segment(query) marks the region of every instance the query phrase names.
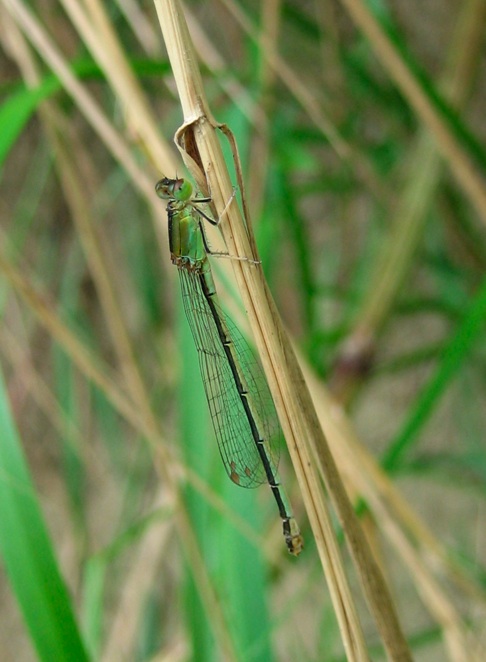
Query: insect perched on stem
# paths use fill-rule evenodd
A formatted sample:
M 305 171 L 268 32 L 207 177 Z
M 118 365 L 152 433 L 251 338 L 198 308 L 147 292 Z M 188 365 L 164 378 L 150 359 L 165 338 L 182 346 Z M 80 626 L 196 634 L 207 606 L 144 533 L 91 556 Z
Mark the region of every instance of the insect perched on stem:
M 277 503 L 287 547 L 291 554 L 298 555 L 303 547 L 302 537 L 277 474 L 281 430 L 268 386 L 261 368 L 240 332 L 222 311 L 217 294 L 208 257 L 211 253 L 208 247 L 203 226 L 203 218 L 216 225 L 199 207 L 210 199 L 193 197 L 192 185 L 187 180 L 163 178 L 156 185 L 156 193 L 160 198 L 168 200 L 169 241 L 172 261 L 179 269 L 183 303 L 197 350 L 207 400 L 222 460 L 230 479 L 239 486 L 250 488 L 268 482 Z

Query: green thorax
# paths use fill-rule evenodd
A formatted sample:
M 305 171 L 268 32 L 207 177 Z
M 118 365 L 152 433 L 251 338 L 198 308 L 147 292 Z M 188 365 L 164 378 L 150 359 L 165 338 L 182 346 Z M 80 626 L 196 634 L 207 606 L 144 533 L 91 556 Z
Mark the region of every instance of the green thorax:
M 208 260 L 200 217 L 195 206 L 197 199 L 192 199 L 193 187 L 187 180 L 164 178 L 157 183 L 156 190 L 158 196 L 168 200 L 169 242 L 172 262 L 181 268 L 199 272 L 206 272 L 210 269 Z

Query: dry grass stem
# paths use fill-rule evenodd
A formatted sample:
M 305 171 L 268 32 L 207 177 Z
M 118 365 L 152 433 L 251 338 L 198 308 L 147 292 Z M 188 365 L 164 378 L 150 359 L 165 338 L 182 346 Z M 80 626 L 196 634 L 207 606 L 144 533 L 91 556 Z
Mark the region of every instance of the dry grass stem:
M 352 168 L 356 175 L 379 200 L 385 202 L 390 201 L 390 196 L 376 176 L 372 166 L 359 150 L 342 136 L 329 112 L 320 102 L 313 90 L 309 89 L 298 74 L 272 49 L 272 45 L 268 35 L 264 33 L 258 38 L 259 32 L 247 17 L 239 5 L 232 0 L 222 0 L 222 2 L 244 31 L 258 43 L 265 59 L 278 77 L 307 114 L 309 118 L 322 134 L 326 137 L 338 156 Z
M 370 11 L 361 0 L 340 0 L 356 24 L 368 38 L 382 65 L 388 72 L 420 119 L 434 137 L 436 146 L 458 183 L 470 200 L 482 222 L 486 225 L 486 188 L 476 169 L 447 124 L 433 105 L 418 81 L 413 75 L 386 34 Z
M 426 127 L 421 127 L 405 161 L 403 171 L 404 189 L 397 196 L 397 200 L 391 219 L 388 237 L 375 261 L 374 272 L 369 281 L 368 292 L 361 310 L 357 313 L 354 327 L 342 345 L 341 354 L 336 361 L 334 375 L 332 379 L 333 390 L 344 403 L 351 399 L 361 375 L 350 372 L 346 367 L 350 365 L 363 365 L 374 352 L 378 336 L 388 318 L 389 312 L 396 301 L 401 288 L 414 263 L 414 257 L 423 239 L 429 212 L 432 206 L 443 172 L 443 160 L 438 146 Z M 445 96 L 454 108 L 458 109 L 464 106 L 470 92 L 470 87 L 480 66 L 480 60 L 471 63 L 468 49 L 457 48 L 457 44 L 469 43 L 472 51 L 476 52 L 483 39 L 483 34 L 478 29 L 477 25 L 484 25 L 486 11 L 484 2 L 477 8 L 477 0 L 470 0 L 462 10 L 462 20 L 458 21 L 446 68 L 439 83 L 439 87 L 444 90 Z
M 441 583 L 446 579 L 452 589 L 460 589 L 466 598 L 474 600 L 481 613 L 486 613 L 486 595 L 478 593 L 474 585 L 453 565 L 440 545 L 416 515 L 410 509 L 390 480 L 371 455 L 359 441 L 340 404 L 312 374 L 308 366 L 301 360 L 317 409 L 319 417 L 330 443 L 333 454 L 350 488 L 365 500 L 379 529 L 387 538 L 408 569 L 410 576 L 430 614 L 441 625 L 445 642 L 449 650 L 451 660 L 463 662 L 467 659 L 476 660 L 484 659 L 486 652 L 479 639 L 473 637 Z M 471 644 L 476 653 L 470 658 L 464 658 Z
M 75 101 L 77 106 L 116 159 L 131 177 L 133 183 L 148 200 L 153 200 L 153 187 L 152 180 L 137 163 L 129 147 L 117 131 L 113 128 L 112 124 L 98 104 L 73 74 L 67 62 L 30 9 L 19 0 L 4 0 L 5 5 L 28 39 L 57 76 L 65 89 Z
M 340 555 L 326 505 L 326 500 L 313 466 L 310 448 L 317 447 L 323 462 L 326 484 L 345 532 L 371 608 L 391 659 L 409 659 L 409 653 L 384 582 L 367 546 L 355 514 L 348 500 L 323 436 L 304 381 L 266 285 L 261 269 L 253 260 L 258 260 L 258 255 L 251 251 L 247 227 L 243 221 L 236 204 L 232 204 L 219 224 L 229 252 L 237 258 L 251 258 L 251 261 L 234 259 L 235 274 L 279 415 L 324 568 L 328 580 L 348 659 L 367 659 L 361 628 L 340 559 Z M 215 210 L 215 217 L 219 217 L 231 195 L 231 185 L 217 135 L 218 126 L 208 108 L 195 58 L 180 6 L 177 2 L 155 2 L 177 85 L 184 115 L 184 123 L 177 135 L 177 141 L 196 181 L 204 193 L 210 191 Z
M 161 172 L 171 171 L 176 167 L 173 152 L 162 139 L 148 102 L 127 60 L 123 50 L 108 18 L 104 6 L 96 0 L 85 0 L 83 9 L 82 4 L 73 0 L 62 0 L 62 4 L 85 42 L 89 47 L 93 56 L 100 66 L 117 97 L 121 101 L 129 129 L 128 133 L 133 133 L 142 142 L 142 148 L 148 155 L 153 166 Z

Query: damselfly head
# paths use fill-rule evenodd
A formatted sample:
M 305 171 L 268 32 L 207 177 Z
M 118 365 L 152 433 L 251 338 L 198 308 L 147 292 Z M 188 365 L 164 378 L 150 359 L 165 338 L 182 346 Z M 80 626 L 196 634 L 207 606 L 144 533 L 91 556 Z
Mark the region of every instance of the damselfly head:
M 189 200 L 192 194 L 192 185 L 187 180 L 180 178 L 172 179 L 165 177 L 158 181 L 155 187 L 156 194 L 162 199 L 176 200 L 185 201 Z

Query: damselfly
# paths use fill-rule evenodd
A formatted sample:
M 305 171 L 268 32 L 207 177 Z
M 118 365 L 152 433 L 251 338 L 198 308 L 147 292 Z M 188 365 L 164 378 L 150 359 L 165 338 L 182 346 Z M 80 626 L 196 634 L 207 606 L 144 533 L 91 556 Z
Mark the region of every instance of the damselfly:
M 298 555 L 302 549 L 302 538 L 277 474 L 279 452 L 278 447 L 281 432 L 272 398 L 260 365 L 255 359 L 248 345 L 234 325 L 222 311 L 216 291 L 208 256 L 211 252 L 208 247 L 203 226 L 203 218 L 216 225 L 201 209 L 200 204 L 208 203 L 210 199 L 193 197 L 192 185 L 186 180 L 165 178 L 156 183 L 156 194 L 167 201 L 170 251 L 172 262 L 178 267 L 184 307 L 196 346 L 207 400 L 222 460 L 230 479 L 239 486 L 250 488 L 268 482 L 277 503 L 287 547 L 291 554 Z

